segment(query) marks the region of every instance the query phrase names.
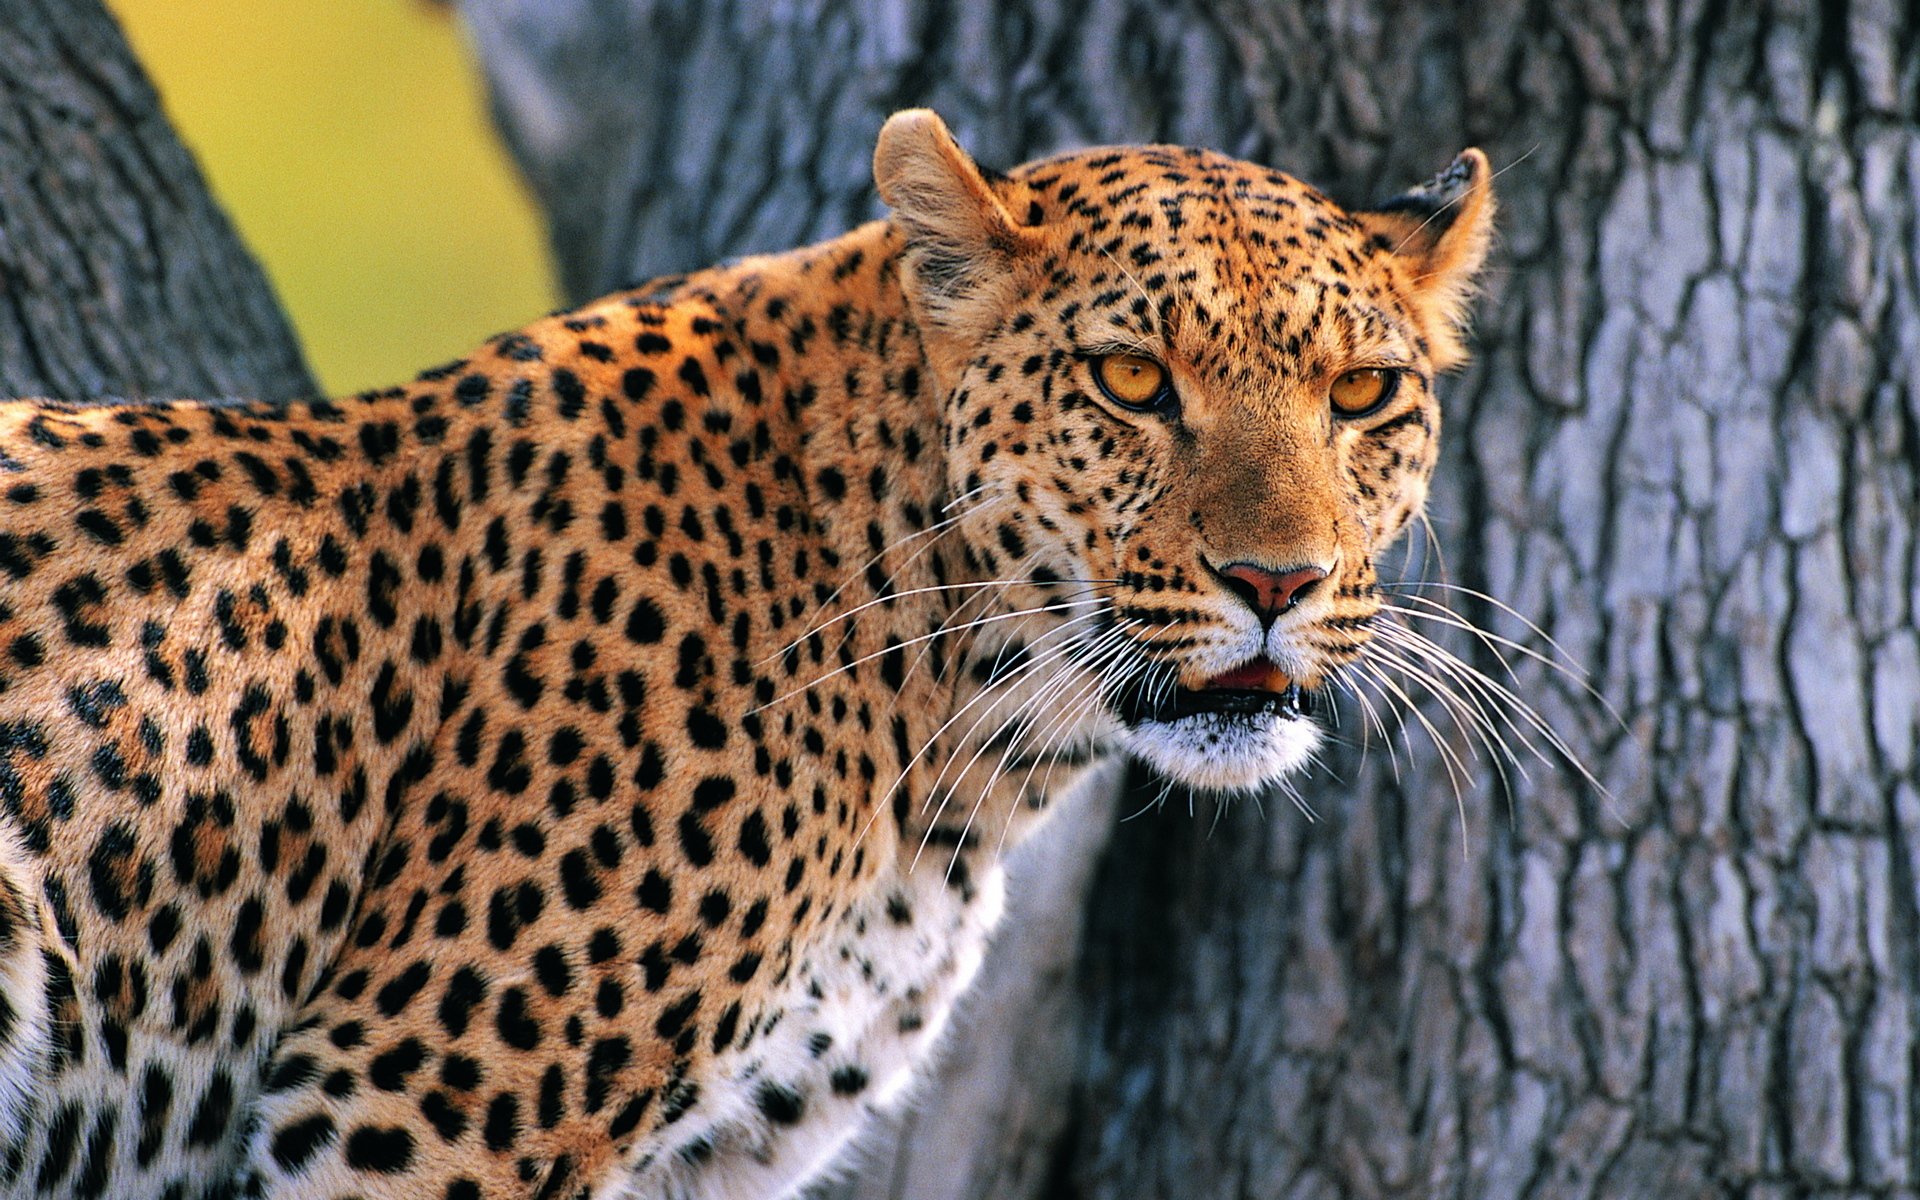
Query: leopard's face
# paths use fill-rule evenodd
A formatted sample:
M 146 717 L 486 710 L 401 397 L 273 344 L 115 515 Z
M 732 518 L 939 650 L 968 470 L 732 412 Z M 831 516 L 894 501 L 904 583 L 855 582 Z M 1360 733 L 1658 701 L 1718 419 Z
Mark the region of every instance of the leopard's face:
M 1385 212 L 1351 214 L 1288 176 L 1205 152 L 1156 148 L 1076 153 L 983 184 L 986 213 L 1009 218 L 987 238 L 987 265 L 959 256 L 954 230 L 905 213 L 912 278 L 948 392 L 947 449 L 951 482 L 991 570 L 1001 577 L 1061 580 L 1057 623 L 1076 622 L 1081 664 L 1100 675 L 1098 702 L 1133 754 L 1191 786 L 1229 790 L 1257 787 L 1308 762 L 1321 737 L 1314 715 L 1332 677 L 1358 657 L 1380 609 L 1375 562 L 1422 507 L 1435 463 L 1440 419 L 1433 378 L 1459 360 L 1458 309 L 1484 248 L 1489 207 L 1484 160 L 1473 152 L 1413 199 Z M 915 214 L 910 188 L 895 206 Z

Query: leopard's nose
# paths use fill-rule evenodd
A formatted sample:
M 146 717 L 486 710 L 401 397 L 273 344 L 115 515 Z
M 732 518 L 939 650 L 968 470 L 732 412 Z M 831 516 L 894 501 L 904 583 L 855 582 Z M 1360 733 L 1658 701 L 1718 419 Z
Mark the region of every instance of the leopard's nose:
M 1294 607 L 1312 591 L 1329 573 L 1320 566 L 1297 566 L 1275 569 L 1248 562 L 1237 562 L 1214 568 L 1227 588 L 1247 604 L 1265 624 Z

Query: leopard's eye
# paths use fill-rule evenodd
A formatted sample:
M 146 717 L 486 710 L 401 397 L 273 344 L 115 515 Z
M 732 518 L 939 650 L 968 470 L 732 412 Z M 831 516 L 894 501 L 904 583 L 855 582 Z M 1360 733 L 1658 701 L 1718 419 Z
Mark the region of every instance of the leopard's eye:
M 1165 367 L 1149 358 L 1130 354 L 1114 354 L 1099 358 L 1094 364 L 1094 372 L 1097 383 L 1110 400 L 1124 407 L 1135 409 L 1152 408 L 1163 402 L 1169 391 L 1168 373 Z
M 1346 372 L 1336 379 L 1330 389 L 1330 400 L 1337 414 L 1344 417 L 1363 416 L 1384 406 L 1395 393 L 1401 372 L 1390 368 L 1363 368 Z

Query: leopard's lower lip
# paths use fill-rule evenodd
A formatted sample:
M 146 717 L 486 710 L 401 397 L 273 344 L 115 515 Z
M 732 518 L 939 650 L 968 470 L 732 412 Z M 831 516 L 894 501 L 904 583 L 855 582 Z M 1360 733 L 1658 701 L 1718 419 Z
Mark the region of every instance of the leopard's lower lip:
M 1295 682 L 1281 691 L 1235 688 L 1210 688 L 1198 690 L 1181 687 L 1155 697 L 1148 696 L 1141 688 L 1117 699 L 1116 710 L 1123 721 L 1131 727 L 1150 722 L 1164 723 L 1205 715 L 1280 715 L 1295 719 L 1311 718 L 1322 706 L 1317 690 L 1304 689 Z

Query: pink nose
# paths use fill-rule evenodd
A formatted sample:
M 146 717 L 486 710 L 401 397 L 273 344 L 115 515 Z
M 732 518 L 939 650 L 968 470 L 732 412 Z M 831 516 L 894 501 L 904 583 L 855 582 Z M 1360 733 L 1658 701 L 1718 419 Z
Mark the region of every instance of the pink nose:
M 1269 621 L 1292 608 L 1328 575 L 1325 569 L 1313 566 L 1276 571 L 1245 562 L 1231 564 L 1218 569 L 1227 586 L 1265 621 Z

